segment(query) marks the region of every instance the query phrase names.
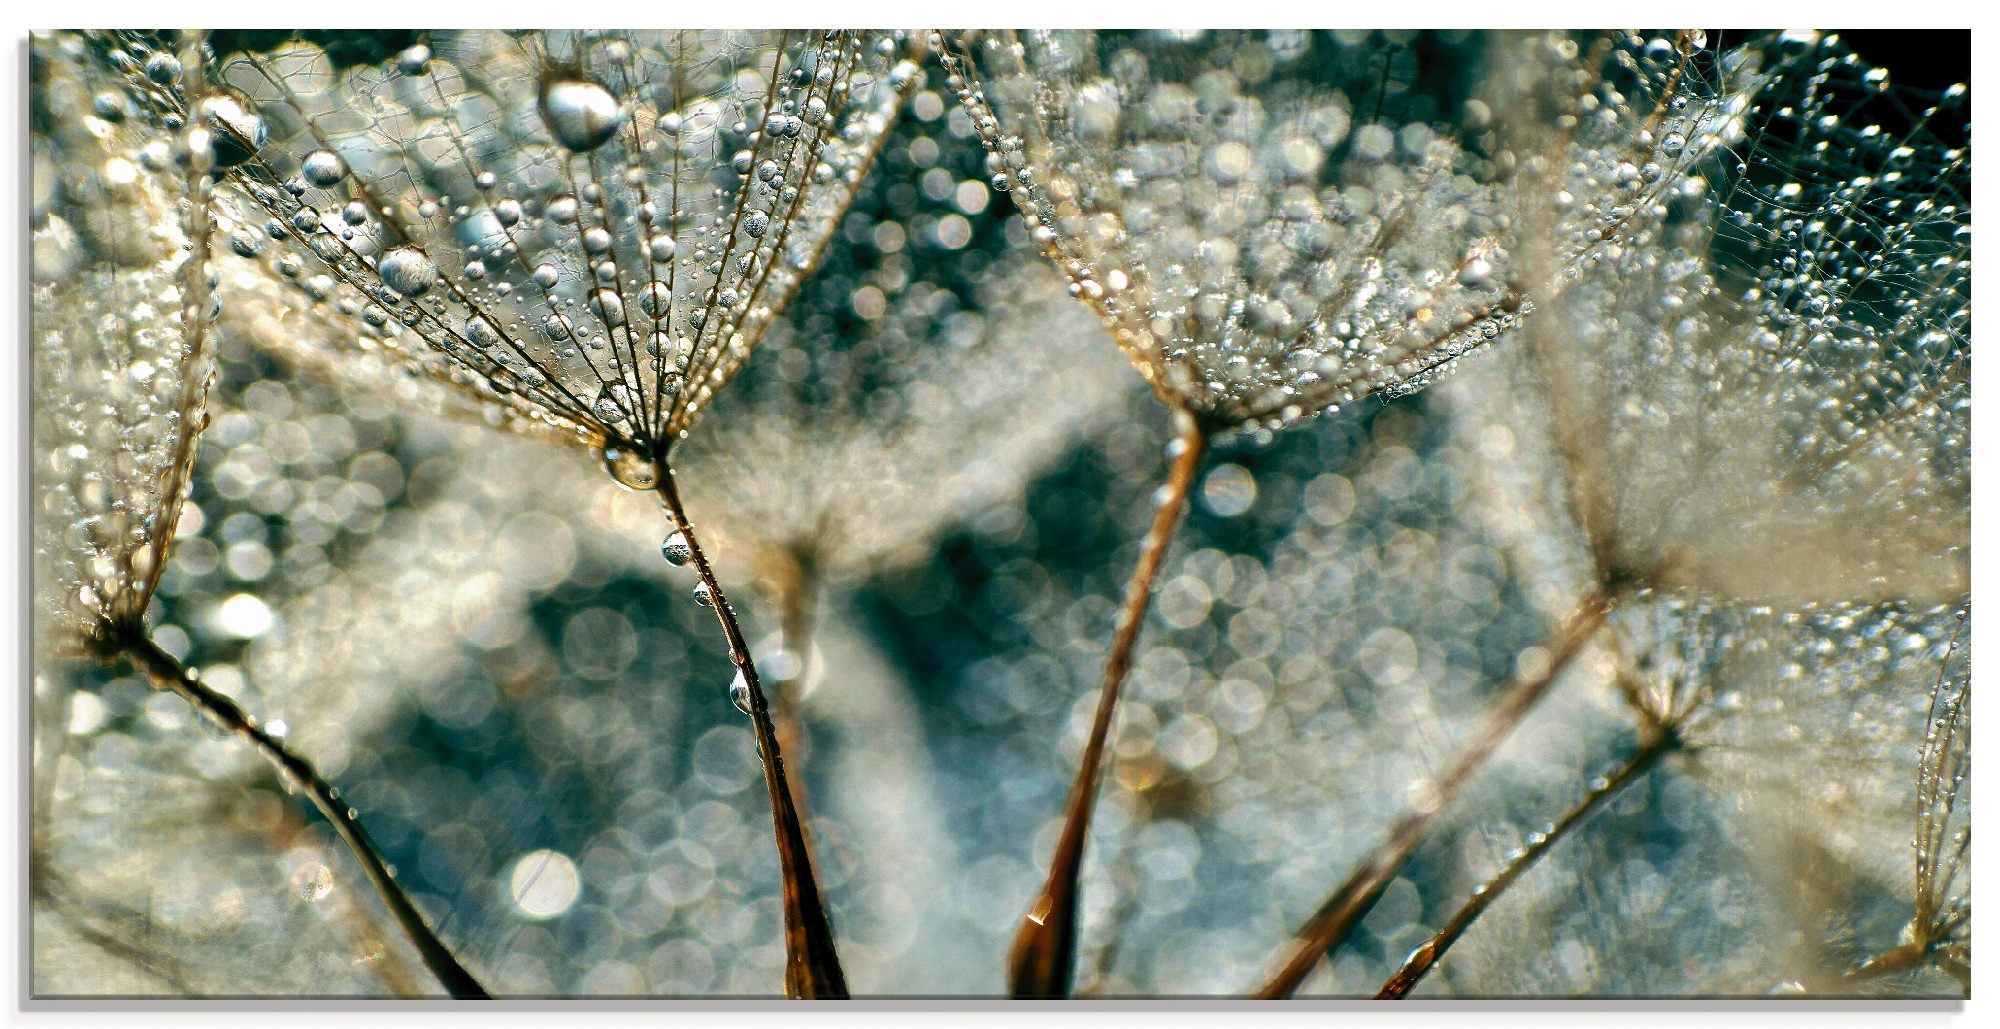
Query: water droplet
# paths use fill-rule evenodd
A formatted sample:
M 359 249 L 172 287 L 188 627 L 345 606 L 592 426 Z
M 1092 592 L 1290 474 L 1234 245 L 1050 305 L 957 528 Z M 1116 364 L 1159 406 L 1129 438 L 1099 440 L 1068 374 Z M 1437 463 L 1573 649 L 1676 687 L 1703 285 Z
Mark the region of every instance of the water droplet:
M 145 67 L 145 72 L 148 78 L 161 85 L 173 85 L 181 79 L 183 72 L 183 65 L 173 54 L 162 52 L 154 55 L 148 61 Z
M 343 159 L 334 151 L 322 149 L 308 154 L 301 163 L 301 174 L 310 185 L 320 188 L 329 188 L 339 183 L 346 174 L 347 170 Z
M 435 284 L 438 278 L 438 269 L 423 252 L 411 246 L 402 246 L 393 249 L 378 262 L 377 271 L 384 285 L 400 294 L 409 297 L 421 296 Z
M 664 539 L 661 546 L 662 557 L 671 565 L 684 568 L 692 559 L 693 551 L 686 538 L 682 533 L 675 531 Z
M 590 304 L 592 311 L 608 326 L 616 327 L 626 322 L 624 305 L 620 296 L 615 290 L 601 289 L 592 293 Z
M 651 491 L 658 483 L 656 466 L 650 458 L 634 450 L 616 447 L 607 447 L 604 452 L 604 461 L 607 471 L 620 485 L 635 491 Z
M 414 76 L 424 73 L 431 58 L 431 49 L 423 44 L 417 44 L 399 53 L 396 59 L 397 68 L 403 75 Z
M 213 156 L 217 167 L 231 167 L 248 162 L 269 140 L 269 129 L 264 120 L 257 114 L 248 98 L 233 89 L 221 88 L 210 93 L 201 101 L 200 112 L 207 120 L 211 128 Z
M 233 233 L 230 238 L 230 244 L 233 251 L 242 257 L 255 257 L 260 253 L 264 245 L 261 237 L 255 232 L 245 229 Z
M 664 283 L 652 282 L 638 294 L 638 304 L 644 314 L 649 318 L 655 321 L 665 320 L 670 310 L 671 293 Z
M 565 79 L 544 83 L 540 98 L 540 111 L 551 134 L 559 144 L 574 152 L 585 152 L 596 149 L 616 135 L 625 118 L 615 97 L 602 85 L 586 79 Z
M 333 884 L 332 872 L 324 865 L 318 862 L 309 862 L 296 869 L 291 878 L 293 889 L 300 898 L 309 903 L 317 902 L 330 894 Z
M 471 344 L 482 349 L 488 348 L 503 341 L 503 337 L 495 325 L 484 316 L 475 316 L 467 322 L 465 337 Z
M 729 690 L 729 694 L 732 705 L 743 714 L 748 715 L 752 714 L 751 698 L 749 686 L 743 672 L 739 669 L 736 673 Z
M 696 584 L 693 590 L 693 596 L 696 603 L 699 607 L 710 608 L 714 606 L 714 601 L 712 593 L 706 582 Z
M 753 238 L 760 238 L 768 228 L 770 221 L 769 215 L 761 211 L 752 211 L 744 216 L 741 225 L 744 232 Z
M 536 284 L 543 289 L 552 289 L 557 283 L 559 279 L 559 273 L 553 264 L 544 263 L 535 268 L 533 275 L 533 279 Z

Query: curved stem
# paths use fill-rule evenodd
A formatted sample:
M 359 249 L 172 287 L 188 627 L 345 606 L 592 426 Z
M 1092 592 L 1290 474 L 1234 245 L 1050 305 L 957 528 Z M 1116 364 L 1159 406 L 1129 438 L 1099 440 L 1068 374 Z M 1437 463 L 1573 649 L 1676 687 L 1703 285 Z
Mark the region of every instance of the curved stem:
M 670 467 L 664 459 L 657 461 L 656 488 L 675 528 L 688 543 L 696 570 L 707 587 L 730 650 L 730 659 L 749 687 L 752 726 L 763 758 L 763 770 L 772 809 L 782 884 L 787 960 L 784 986 L 788 996 L 799 998 L 847 998 L 848 992 L 797 809 L 785 773 L 781 749 L 767 700 L 738 622 L 687 519 Z
M 287 782 L 304 792 L 358 859 L 372 885 L 435 976 L 455 999 L 486 999 L 490 995 L 456 959 L 410 900 L 357 820 L 354 810 L 339 801 L 337 791 L 326 782 L 313 766 L 251 720 L 234 701 L 191 676 L 179 661 L 142 633 L 133 629 L 118 640 L 118 650 L 151 679 L 157 688 L 170 690 L 189 702 L 211 724 L 246 740 L 277 767 Z
M 1556 843 L 1591 816 L 1602 804 L 1650 770 L 1664 755 L 1678 747 L 1678 737 L 1663 731 L 1636 751 L 1614 774 L 1596 784 L 1549 829 L 1532 837 L 1530 844 L 1515 854 L 1500 872 L 1475 889 L 1472 896 L 1439 931 L 1412 952 L 1401 967 L 1379 990 L 1376 999 L 1401 999 L 1422 980 L 1460 936 L 1506 890 L 1536 864 Z
M 1205 457 L 1206 440 L 1194 418 L 1184 410 L 1175 412 L 1177 452 L 1119 611 L 1091 731 L 1068 801 L 1063 830 L 1053 854 L 1048 878 L 1017 931 L 1008 960 L 1009 991 L 1014 998 L 1068 996 L 1073 979 L 1079 878 L 1105 750 L 1120 689 L 1129 669 L 1131 654 L 1148 607 L 1154 579 L 1179 522 L 1196 472 Z
M 1433 822 L 1599 629 L 1612 604 L 1605 592 L 1592 592 L 1582 599 L 1547 642 L 1549 667 L 1535 677 L 1517 678 L 1497 699 L 1447 772 L 1436 780 L 1426 802 L 1405 813 L 1392 827 L 1387 839 L 1377 845 L 1296 934 L 1286 963 L 1253 997 L 1260 999 L 1290 998 L 1320 960 L 1346 941 L 1426 835 Z

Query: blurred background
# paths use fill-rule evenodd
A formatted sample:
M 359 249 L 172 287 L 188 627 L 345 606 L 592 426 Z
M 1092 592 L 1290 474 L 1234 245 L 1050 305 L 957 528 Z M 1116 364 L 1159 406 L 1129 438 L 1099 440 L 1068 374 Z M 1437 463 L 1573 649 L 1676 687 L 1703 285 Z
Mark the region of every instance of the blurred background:
M 776 995 L 783 971 L 777 867 L 759 764 L 713 615 L 688 601 L 694 574 L 660 560 L 665 521 L 654 499 L 622 490 L 587 456 L 409 412 L 374 394 L 277 363 L 225 318 L 211 424 L 151 619 L 155 639 L 318 762 L 459 956 L 499 995 Z M 817 273 L 687 445 L 683 493 L 720 543 L 715 557 L 770 679 L 796 680 L 801 739 L 786 761 L 801 777 L 849 985 L 859 994 L 1001 994 L 1004 950 L 1043 873 L 1095 698 L 1113 613 L 1166 468 L 1167 419 L 1095 320 L 1042 264 L 966 119 L 933 66 Z M 1297 425 L 1219 440 L 1166 566 L 1142 637 L 1086 866 L 1079 991 L 1099 995 L 1239 993 L 1260 980 L 1274 952 L 1382 832 L 1568 607 L 1559 532 L 1496 480 L 1522 441 L 1467 401 L 1500 382 L 1478 361 L 1441 387 Z M 34 690 L 63 704 L 38 727 L 62 755 L 38 824 L 51 889 L 35 910 L 36 994 L 384 994 L 436 988 L 323 821 L 253 756 L 125 668 L 41 662 Z M 1736 789 L 1689 767 L 1641 781 L 1489 913 L 1424 988 L 1439 994 L 1711 995 L 1783 988 L 1790 934 L 1823 930 L 1784 894 L 1785 876 Z M 1619 756 L 1633 730 L 1594 650 L 1520 729 L 1305 994 L 1369 994 L 1497 862 Z M 1243 74 L 1312 74 L 1388 123 L 1449 121 L 1483 71 L 1485 40 L 1470 32 L 1226 33 L 1208 57 Z M 1839 933 L 1887 942 L 1910 911 L 1906 835 L 1866 872 L 1843 871 Z M 216 51 L 317 45 L 341 65 L 379 62 L 405 44 L 390 33 L 217 33 Z M 770 562 L 773 552 L 812 555 L 811 645 L 788 650 Z M 1934 612 L 1906 677 L 1935 676 L 1950 618 Z M 1924 712 L 1879 714 L 1895 740 L 1915 741 Z

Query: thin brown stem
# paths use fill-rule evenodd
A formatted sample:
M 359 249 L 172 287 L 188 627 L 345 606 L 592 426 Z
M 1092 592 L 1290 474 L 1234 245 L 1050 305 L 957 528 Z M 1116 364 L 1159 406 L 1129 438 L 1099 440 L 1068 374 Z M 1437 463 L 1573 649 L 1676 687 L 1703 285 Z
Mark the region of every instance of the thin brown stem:
M 213 726 L 244 739 L 276 766 L 288 785 L 304 792 L 358 859 L 372 885 L 435 976 L 455 999 L 486 999 L 490 995 L 456 959 L 403 890 L 358 821 L 355 811 L 339 801 L 338 791 L 323 779 L 313 765 L 257 725 L 233 700 L 199 681 L 176 659 L 135 628 L 118 635 L 115 649 L 148 676 L 157 688 L 170 690 L 183 698 Z
M 789 997 L 846 999 L 847 988 L 801 822 L 783 764 L 782 752 L 768 703 L 739 624 L 687 519 L 670 465 L 663 459 L 656 461 L 656 489 L 676 530 L 687 541 L 698 576 L 707 588 L 729 646 L 731 660 L 748 686 L 752 726 L 762 755 L 764 775 L 771 804 L 782 885 L 787 959 L 784 987 Z
M 1206 454 L 1206 441 L 1195 419 L 1185 411 L 1176 411 L 1176 453 L 1155 514 L 1121 604 L 1092 727 L 1068 801 L 1064 826 L 1053 854 L 1048 878 L 1017 931 L 1007 962 L 1011 996 L 1018 997 L 1068 997 L 1073 979 L 1079 878 L 1106 747 L 1120 690 L 1129 669 L 1131 654 L 1150 601 L 1153 583 L 1181 516 L 1195 476 Z
M 1402 999 L 1423 979 L 1461 935 L 1498 898 L 1570 832 L 1585 821 L 1608 800 L 1650 770 L 1663 756 L 1678 747 L 1678 737 L 1663 731 L 1644 744 L 1611 776 L 1594 782 L 1589 791 L 1551 827 L 1530 837 L 1528 845 L 1514 854 L 1500 872 L 1478 887 L 1444 927 L 1411 953 L 1398 971 L 1384 984 L 1376 999 Z
M 1286 963 L 1253 996 L 1259 999 L 1290 998 L 1321 959 L 1345 942 L 1425 836 L 1437 818 L 1600 628 L 1612 605 L 1608 595 L 1594 591 L 1583 598 L 1546 643 L 1548 667 L 1534 676 L 1516 677 L 1487 712 L 1450 768 L 1434 781 L 1423 802 L 1405 813 L 1392 827 L 1387 839 L 1377 845 L 1296 934 Z

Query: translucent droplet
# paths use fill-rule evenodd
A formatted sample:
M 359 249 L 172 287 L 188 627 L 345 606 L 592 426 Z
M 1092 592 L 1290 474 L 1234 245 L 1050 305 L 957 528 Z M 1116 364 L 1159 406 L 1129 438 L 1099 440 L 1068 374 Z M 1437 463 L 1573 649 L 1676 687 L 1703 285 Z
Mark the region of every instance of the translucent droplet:
M 625 309 L 620 295 L 614 290 L 600 289 L 592 293 L 590 304 L 592 310 L 606 325 L 615 327 L 625 323 Z
M 619 484 L 634 491 L 650 491 L 658 485 L 656 466 L 650 458 L 634 450 L 616 447 L 607 447 L 604 452 L 604 461 L 606 469 Z
M 643 313 L 649 318 L 655 321 L 665 320 L 670 310 L 671 293 L 663 283 L 653 282 L 639 293 L 638 304 Z
M 750 689 L 743 673 L 739 668 L 731 684 L 729 694 L 732 705 L 743 714 L 748 715 L 752 714 Z
M 255 257 L 260 253 L 264 245 L 261 237 L 255 232 L 246 229 L 237 231 L 230 236 L 230 244 L 233 251 L 242 257 Z
M 665 537 L 661 546 L 662 555 L 669 564 L 678 567 L 686 566 L 692 559 L 693 551 L 683 533 L 676 531 Z
M 339 183 L 345 175 L 347 170 L 343 159 L 334 151 L 322 149 L 308 154 L 301 163 L 301 175 L 310 185 L 320 188 L 329 188 Z
M 173 85 L 179 81 L 183 73 L 182 63 L 173 54 L 162 52 L 154 55 L 149 59 L 145 67 L 145 72 L 148 78 L 161 85 Z
M 484 316 L 476 316 L 468 321 L 465 336 L 471 344 L 482 349 L 488 348 L 502 341 L 503 337 L 495 325 Z
M 696 584 L 693 590 L 693 597 L 698 606 L 711 609 L 714 605 L 713 594 L 705 582 Z
M 393 249 L 381 258 L 377 266 L 377 272 L 385 286 L 407 297 L 421 296 L 435 284 L 438 278 L 438 269 L 423 252 L 411 246 L 402 246 Z
M 417 44 L 399 53 L 396 59 L 397 68 L 402 74 L 412 76 L 424 74 L 431 56 L 430 48 L 422 44 Z
M 496 219 L 503 227 L 512 227 L 520 221 L 523 213 L 521 204 L 516 200 L 508 199 L 494 205 L 492 209 Z
M 557 283 L 559 279 L 559 273 L 553 264 L 544 263 L 535 268 L 533 275 L 533 279 L 536 284 L 543 289 L 552 289 Z
M 602 85 L 586 79 L 562 79 L 545 83 L 540 96 L 540 111 L 551 134 L 561 145 L 574 152 L 584 152 L 596 149 L 615 136 L 623 122 L 623 115 L 615 97 Z
M 205 96 L 200 105 L 200 112 L 207 120 L 211 128 L 213 156 L 217 167 L 231 167 L 248 162 L 269 140 L 269 129 L 264 120 L 257 114 L 248 98 L 233 89 L 220 88 Z
M 760 238 L 768 228 L 770 221 L 769 215 L 761 211 L 752 211 L 744 216 L 741 225 L 744 232 L 753 238 Z
M 331 871 L 324 865 L 318 862 L 309 862 L 296 869 L 291 878 L 293 889 L 300 898 L 309 903 L 317 902 L 327 896 L 332 891 L 333 879 Z

